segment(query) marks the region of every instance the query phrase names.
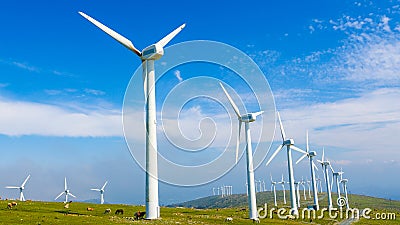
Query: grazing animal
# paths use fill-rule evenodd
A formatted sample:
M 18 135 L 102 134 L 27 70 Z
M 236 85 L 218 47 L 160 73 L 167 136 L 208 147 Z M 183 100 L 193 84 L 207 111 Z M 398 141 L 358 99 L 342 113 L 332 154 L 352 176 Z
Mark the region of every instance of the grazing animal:
M 104 214 L 108 214 L 111 213 L 111 209 L 110 208 L 106 208 L 108 209 L 105 209 Z
M 225 220 L 225 222 L 233 222 L 233 218 L 231 217 L 227 217 Z
M 12 204 L 11 202 L 12 206 L 17 206 L 17 202 L 12 202 Z
M 69 203 L 65 204 L 64 208 L 68 209 L 69 207 Z
M 147 212 L 143 212 L 138 211 L 137 213 L 136 211 L 134 215 L 135 219 L 135 220 L 142 219 L 143 219 L 146 213 Z
M 8 209 L 12 209 L 13 205 L 12 207 L 12 203 L 8 203 L 7 206 Z
M 253 218 L 253 223 L 260 223 L 260 222 L 259 218 L 255 218 L 254 220 Z
M 87 211 L 94 211 L 94 208 L 89 207 L 88 206 Z
M 124 211 L 123 209 L 117 209 L 115 212 L 116 215 L 120 214 L 123 215 Z

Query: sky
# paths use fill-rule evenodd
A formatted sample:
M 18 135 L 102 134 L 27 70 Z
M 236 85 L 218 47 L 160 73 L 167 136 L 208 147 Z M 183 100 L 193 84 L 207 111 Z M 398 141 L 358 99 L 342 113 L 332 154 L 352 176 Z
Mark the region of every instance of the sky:
M 245 193 L 246 171 L 246 157 L 241 157 L 237 165 L 232 164 L 238 125 L 233 113 L 219 87 L 210 85 L 220 80 L 229 85 L 228 92 L 238 91 L 233 99 L 242 99 L 241 110 L 267 110 L 261 121 L 252 123 L 253 144 L 263 157 L 254 156 L 259 164 L 254 174 L 257 180 L 265 180 L 269 188 L 270 174 L 276 181 L 283 173 L 287 180 L 286 158 L 282 151 L 267 168 L 265 162 L 280 143 L 279 129 L 274 130 L 274 109 L 279 110 L 286 132 L 300 148 L 305 148 L 305 132 L 309 131 L 311 149 L 317 151 L 318 159 L 324 146 L 326 156 L 336 170 L 343 168 L 350 192 L 400 200 L 400 182 L 396 179 L 400 166 L 400 155 L 396 140 L 400 132 L 400 11 L 400 1 L 252 1 L 244 3 L 233 3 L 229 1 L 115 1 L 111 2 L 69 1 L 16 1 L 3 2 L 0 8 L 0 143 L 0 197 L 17 198 L 18 192 L 1 187 L 21 184 L 27 175 L 32 174 L 26 186 L 25 195 L 27 199 L 51 201 L 63 190 L 64 177 L 67 177 L 69 188 L 78 200 L 96 199 L 99 195 L 89 189 L 101 187 L 108 179 L 104 201 L 112 203 L 144 204 L 144 172 L 132 155 L 125 140 L 124 130 L 130 130 L 136 150 L 143 150 L 143 130 L 132 126 L 124 128 L 123 111 L 127 87 L 132 87 L 136 102 L 131 99 L 137 110 L 135 123 L 143 126 L 143 92 L 140 62 L 137 56 L 109 37 L 79 15 L 77 11 L 82 11 L 102 22 L 131 40 L 137 48 L 142 49 L 156 42 L 181 24 L 186 23 L 186 27 L 168 44 L 172 53 L 177 43 L 198 40 L 209 40 L 227 44 L 244 53 L 256 63 L 268 83 L 261 94 L 251 93 L 259 87 L 247 86 L 230 70 L 217 65 L 197 63 L 180 65 L 165 72 L 157 83 L 157 111 L 159 146 L 160 152 L 185 165 L 210 162 L 222 152 L 232 153 L 232 158 L 227 161 L 225 173 L 200 185 L 183 187 L 160 181 L 160 203 L 164 205 L 211 195 L 213 186 L 232 185 L 234 193 Z M 304 161 L 295 166 L 295 179 L 310 177 L 308 164 Z M 166 47 L 165 55 L 156 66 L 156 73 L 171 58 Z M 189 176 L 165 169 L 162 176 L 173 178 Z M 174 92 L 174 88 L 186 85 L 185 92 Z M 216 49 L 203 47 L 204 52 L 215 53 Z M 176 145 L 185 146 L 186 151 L 177 151 Z M 258 95 L 263 96 L 259 105 L 254 102 Z M 201 96 L 194 100 L 183 98 L 187 96 Z M 213 176 L 213 171 L 204 169 L 204 173 Z M 178 121 L 179 129 L 170 128 Z M 251 76 L 247 73 L 250 82 L 257 83 Z

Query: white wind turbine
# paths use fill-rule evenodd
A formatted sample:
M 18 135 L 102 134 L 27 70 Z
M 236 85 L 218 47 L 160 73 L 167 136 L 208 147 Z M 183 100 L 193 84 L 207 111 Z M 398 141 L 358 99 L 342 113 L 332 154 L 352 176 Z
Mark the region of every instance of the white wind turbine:
M 322 155 L 321 160 L 317 160 L 321 165 L 323 169 L 325 178 L 326 185 L 328 198 L 328 210 L 331 210 L 333 208 L 332 203 L 331 189 L 328 171 L 328 166 L 330 166 L 330 162 L 324 158 L 324 148 L 323 151 Z
M 309 144 L 308 131 L 307 129 L 306 136 L 306 154 L 305 154 L 296 161 L 296 165 L 297 164 L 303 159 L 306 157 L 310 158 L 309 159 L 311 174 L 311 183 L 313 190 L 313 196 L 314 206 L 316 210 L 319 210 L 318 196 L 318 192 L 316 180 L 315 175 L 315 170 L 319 170 L 318 169 L 313 160 L 313 156 L 314 157 L 318 154 L 314 151 L 310 151 L 309 148 Z
M 280 181 L 277 183 L 282 185 L 283 195 L 284 204 L 286 204 L 286 200 L 285 189 L 285 183 L 283 174 L 282 173 L 282 177 L 281 181 Z
M 311 197 L 311 181 L 307 179 L 309 178 L 306 177 L 306 181 L 308 189 L 308 195 L 310 199 Z
M 349 209 L 349 203 L 348 198 L 347 185 L 348 179 L 341 179 L 340 183 L 341 182 L 343 186 L 343 190 L 345 194 L 346 206 L 347 209 Z
M 89 190 L 98 191 L 100 194 L 100 204 L 104 204 L 104 191 L 106 186 L 108 182 L 107 180 L 102 187 L 101 189 L 91 189 Z
M 29 179 L 30 177 L 30 175 L 27 176 L 27 177 L 21 185 L 22 186 L 16 187 L 18 186 L 7 186 L 4 188 L 11 189 L 19 189 L 20 193 L 19 201 L 20 200 L 21 201 L 25 201 L 25 196 L 24 198 L 23 190 L 25 189 L 25 185 Z
M 142 62 L 144 85 L 146 104 L 146 170 L 146 219 L 156 219 L 160 217 L 160 213 L 158 193 L 158 177 L 157 154 L 156 117 L 155 83 L 155 77 L 154 60 L 157 60 L 163 56 L 164 52 L 164 48 L 185 26 L 185 24 L 182 25 L 156 43 L 149 46 L 140 51 L 133 45 L 131 41 L 119 34 L 82 12 L 78 12 L 81 15 L 120 43 L 140 57 Z
M 317 185 L 317 190 L 318 188 L 318 184 L 320 188 L 319 189 L 319 193 L 322 193 L 322 178 L 321 180 L 318 174 L 318 177 L 316 179 Z
M 332 179 L 331 192 L 333 188 L 333 181 L 335 181 L 336 189 L 338 197 L 338 199 L 341 198 L 340 187 L 339 185 L 340 181 L 339 177 L 340 175 L 340 178 L 343 173 L 342 171 L 336 172 L 334 170 L 332 166 L 330 164 L 330 168 L 332 172 Z M 342 207 L 340 206 L 339 206 L 340 208 Z
M 306 191 L 304 178 L 302 176 L 301 182 L 300 180 L 300 184 L 303 188 L 303 197 L 305 201 L 306 199 Z
M 294 176 L 292 158 L 292 150 L 294 150 L 302 153 L 305 154 L 306 152 L 295 146 L 294 145 L 294 140 L 292 139 L 286 138 L 286 136 L 281 120 L 279 112 L 277 112 L 278 119 L 279 121 L 282 139 L 282 143 L 275 151 L 270 158 L 266 164 L 268 166 L 269 164 L 276 155 L 286 146 L 287 148 L 288 168 L 290 189 L 291 209 L 291 213 L 294 215 L 298 215 L 298 211 L 296 201 L 296 196 L 294 184 Z
M 276 186 L 277 182 L 275 181 L 273 181 L 272 176 L 272 174 L 270 174 L 271 186 L 271 191 L 273 191 L 274 195 L 274 205 L 277 206 L 276 193 Z
M 263 111 L 241 115 L 238 108 L 222 84 L 220 84 L 232 107 L 238 118 L 239 122 L 238 136 L 237 140 L 236 151 L 236 164 L 238 160 L 239 141 L 240 142 L 241 127 L 242 123 L 245 123 L 246 145 L 247 167 L 247 182 L 248 184 L 247 189 L 248 197 L 249 211 L 249 215 L 250 219 L 257 219 L 258 215 L 257 216 L 256 194 L 253 164 L 253 154 L 251 142 L 251 137 L 249 123 L 256 121 L 256 117 L 262 114 Z
M 75 198 L 77 197 L 75 196 L 71 193 L 70 192 L 70 191 L 67 186 L 67 181 L 65 176 L 64 185 L 64 191 L 59 194 L 55 199 L 56 200 L 64 194 L 65 194 L 65 199 L 64 203 L 67 203 L 68 201 L 68 196 L 71 196 Z
M 297 207 L 300 207 L 300 190 L 299 192 L 300 181 L 294 181 L 294 183 L 296 191 L 297 205 Z

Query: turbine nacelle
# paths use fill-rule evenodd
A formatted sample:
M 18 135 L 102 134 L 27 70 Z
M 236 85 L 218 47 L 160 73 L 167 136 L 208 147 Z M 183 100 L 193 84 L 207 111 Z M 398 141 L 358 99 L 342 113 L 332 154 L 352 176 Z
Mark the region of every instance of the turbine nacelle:
M 157 60 L 161 58 L 164 54 L 164 50 L 162 46 L 161 45 L 157 43 L 149 46 L 142 50 L 142 55 L 139 57 L 143 60 Z
M 294 140 L 292 139 L 288 139 L 283 141 L 283 145 L 289 146 L 287 145 L 291 146 L 289 145 L 294 145 Z
M 264 112 L 262 111 L 260 112 L 255 113 L 251 113 L 241 116 L 239 119 L 238 117 L 239 121 L 244 122 L 252 122 L 256 121 L 256 117 Z
M 315 157 L 317 155 L 316 151 L 312 151 L 310 152 L 309 152 L 308 156 L 311 157 Z

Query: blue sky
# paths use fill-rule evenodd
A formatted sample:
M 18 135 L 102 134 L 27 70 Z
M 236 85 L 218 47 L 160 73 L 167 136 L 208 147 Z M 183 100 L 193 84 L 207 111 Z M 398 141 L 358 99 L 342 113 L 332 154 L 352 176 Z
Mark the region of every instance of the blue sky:
M 122 112 L 125 90 L 140 62 L 137 57 L 82 18 L 77 12 L 82 11 L 108 25 L 128 38 L 140 49 L 152 44 L 184 22 L 188 25 L 169 45 L 192 40 L 212 40 L 229 44 L 246 53 L 259 65 L 270 85 L 275 98 L 276 108 L 280 111 L 288 135 L 294 138 L 300 147 L 304 147 L 306 128 L 310 133 L 310 146 L 320 154 L 323 145 L 335 168 L 343 167 L 350 192 L 399 199 L 400 182 L 392 178 L 400 168 L 400 159 L 396 139 L 400 131 L 400 74 L 400 2 L 395 1 L 256 1 L 241 3 L 221 1 L 177 2 L 140 2 L 124 1 L 92 3 L 85 1 L 38 1 L 10 1 L 0 6 L 0 24 L 2 32 L 0 39 L 0 139 L 1 146 L 0 169 L 0 186 L 19 185 L 30 172 L 31 176 L 25 195 L 27 199 L 52 200 L 63 189 L 63 177 L 67 176 L 72 192 L 81 200 L 96 198 L 96 193 L 89 191 L 109 180 L 105 198 L 107 202 L 144 204 L 144 173 L 131 157 L 123 136 Z M 178 202 L 211 194 L 211 188 L 224 184 L 233 186 L 234 193 L 245 193 L 245 157 L 222 178 L 207 185 L 183 188 L 164 184 L 160 186 L 160 203 Z M 206 67 L 201 70 L 196 68 L 178 68 L 165 78 L 164 86 L 169 88 L 202 73 L 214 73 L 213 68 Z M 188 123 L 200 117 L 218 115 L 223 109 L 202 101 L 189 104 L 185 110 Z M 276 179 L 287 172 L 284 154 L 282 152 L 269 167 L 261 166 L 256 170 L 256 178 L 268 180 L 270 172 Z M 308 168 L 304 162 L 296 166 L 296 177 L 309 176 Z M 0 189 L 0 196 L 13 197 L 18 195 L 12 190 Z M 232 87 L 240 89 L 240 82 L 231 81 Z M 280 142 L 273 142 L 273 151 Z M 166 93 L 160 88 L 160 96 Z

